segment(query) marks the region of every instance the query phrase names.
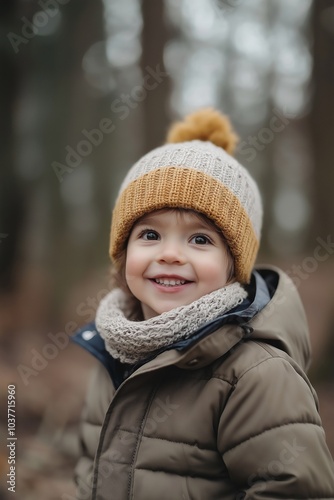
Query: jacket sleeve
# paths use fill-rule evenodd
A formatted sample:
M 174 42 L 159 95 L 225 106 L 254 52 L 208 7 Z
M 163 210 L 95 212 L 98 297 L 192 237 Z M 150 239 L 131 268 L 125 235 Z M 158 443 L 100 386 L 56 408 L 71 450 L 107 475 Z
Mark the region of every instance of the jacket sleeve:
M 74 476 L 77 487 L 76 492 L 76 498 L 79 500 L 87 500 L 91 497 L 92 483 L 95 454 L 98 446 L 99 438 L 105 415 L 114 393 L 114 389 L 109 375 L 104 367 L 99 363 L 92 374 L 89 384 L 80 423 L 80 444 L 81 454 L 76 466 Z
M 299 499 L 334 499 L 334 475 L 333 462 L 325 441 L 325 436 L 317 409 L 316 396 L 303 372 L 291 364 L 288 359 L 270 356 L 242 374 L 236 384 L 221 415 L 218 432 L 218 447 L 229 473 L 230 479 L 237 486 L 239 493 L 235 498 L 248 500 Z

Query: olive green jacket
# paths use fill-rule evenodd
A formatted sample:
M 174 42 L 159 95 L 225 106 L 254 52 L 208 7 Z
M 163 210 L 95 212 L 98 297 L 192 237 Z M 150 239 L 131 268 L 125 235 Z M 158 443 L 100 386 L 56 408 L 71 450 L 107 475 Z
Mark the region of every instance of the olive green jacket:
M 334 471 L 317 408 L 317 398 L 304 372 L 310 362 L 310 351 L 305 314 L 295 287 L 285 273 L 273 268 L 261 271 L 272 297 L 264 308 L 247 321 L 238 320 L 224 325 L 182 350 L 166 350 L 134 371 L 116 390 L 109 374 L 104 366 L 100 365 L 92 379 L 83 416 L 81 432 L 83 452 L 76 469 L 77 499 L 112 500 L 193 500 L 334 499 Z

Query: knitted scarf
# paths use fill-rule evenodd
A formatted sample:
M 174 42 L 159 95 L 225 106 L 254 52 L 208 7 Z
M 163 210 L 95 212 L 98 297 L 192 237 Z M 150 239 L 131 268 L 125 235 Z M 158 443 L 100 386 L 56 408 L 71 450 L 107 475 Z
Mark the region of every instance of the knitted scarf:
M 130 321 L 132 299 L 120 289 L 115 289 L 108 293 L 105 298 L 101 301 L 97 311 L 96 320 L 96 326 L 101 336 L 105 341 L 107 351 L 115 358 L 124 363 L 132 364 L 144 359 L 160 349 L 165 348 L 178 341 L 189 338 L 194 332 L 202 326 L 227 312 L 242 302 L 248 294 L 239 283 L 233 283 L 205 295 L 188 305 L 180 306 L 150 319 L 141 321 Z

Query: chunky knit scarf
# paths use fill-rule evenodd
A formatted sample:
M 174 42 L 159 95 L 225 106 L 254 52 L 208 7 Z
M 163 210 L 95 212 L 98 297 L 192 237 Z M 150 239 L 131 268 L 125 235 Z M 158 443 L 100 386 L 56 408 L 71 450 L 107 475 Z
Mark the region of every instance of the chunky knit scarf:
M 96 326 L 101 336 L 105 341 L 106 349 L 113 357 L 118 359 L 122 362 L 132 364 L 144 359 L 160 349 L 165 348 L 177 341 L 189 338 L 200 327 L 240 304 L 248 294 L 239 283 L 233 283 L 206 295 L 188 305 L 178 307 L 147 320 L 139 321 L 133 321 L 128 318 L 131 312 L 131 298 L 120 289 L 114 289 L 102 300 L 98 308 L 96 318 Z

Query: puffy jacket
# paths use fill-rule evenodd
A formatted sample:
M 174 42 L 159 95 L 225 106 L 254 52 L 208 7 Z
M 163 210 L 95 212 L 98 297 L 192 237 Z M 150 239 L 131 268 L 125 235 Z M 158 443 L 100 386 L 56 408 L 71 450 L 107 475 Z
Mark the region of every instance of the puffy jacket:
M 224 315 L 194 334 L 190 340 L 176 344 L 138 367 L 125 367 L 110 357 L 93 325 L 79 332 L 75 340 L 99 358 L 101 363 L 91 383 L 83 416 L 81 439 L 83 451 L 76 470 L 78 498 L 98 500 L 163 500 L 320 499 L 334 499 L 334 470 L 317 407 L 317 398 L 305 374 L 310 360 L 310 348 L 304 311 L 296 289 L 289 278 L 277 268 L 266 268 L 254 273 L 249 291 L 249 300 L 233 313 Z

